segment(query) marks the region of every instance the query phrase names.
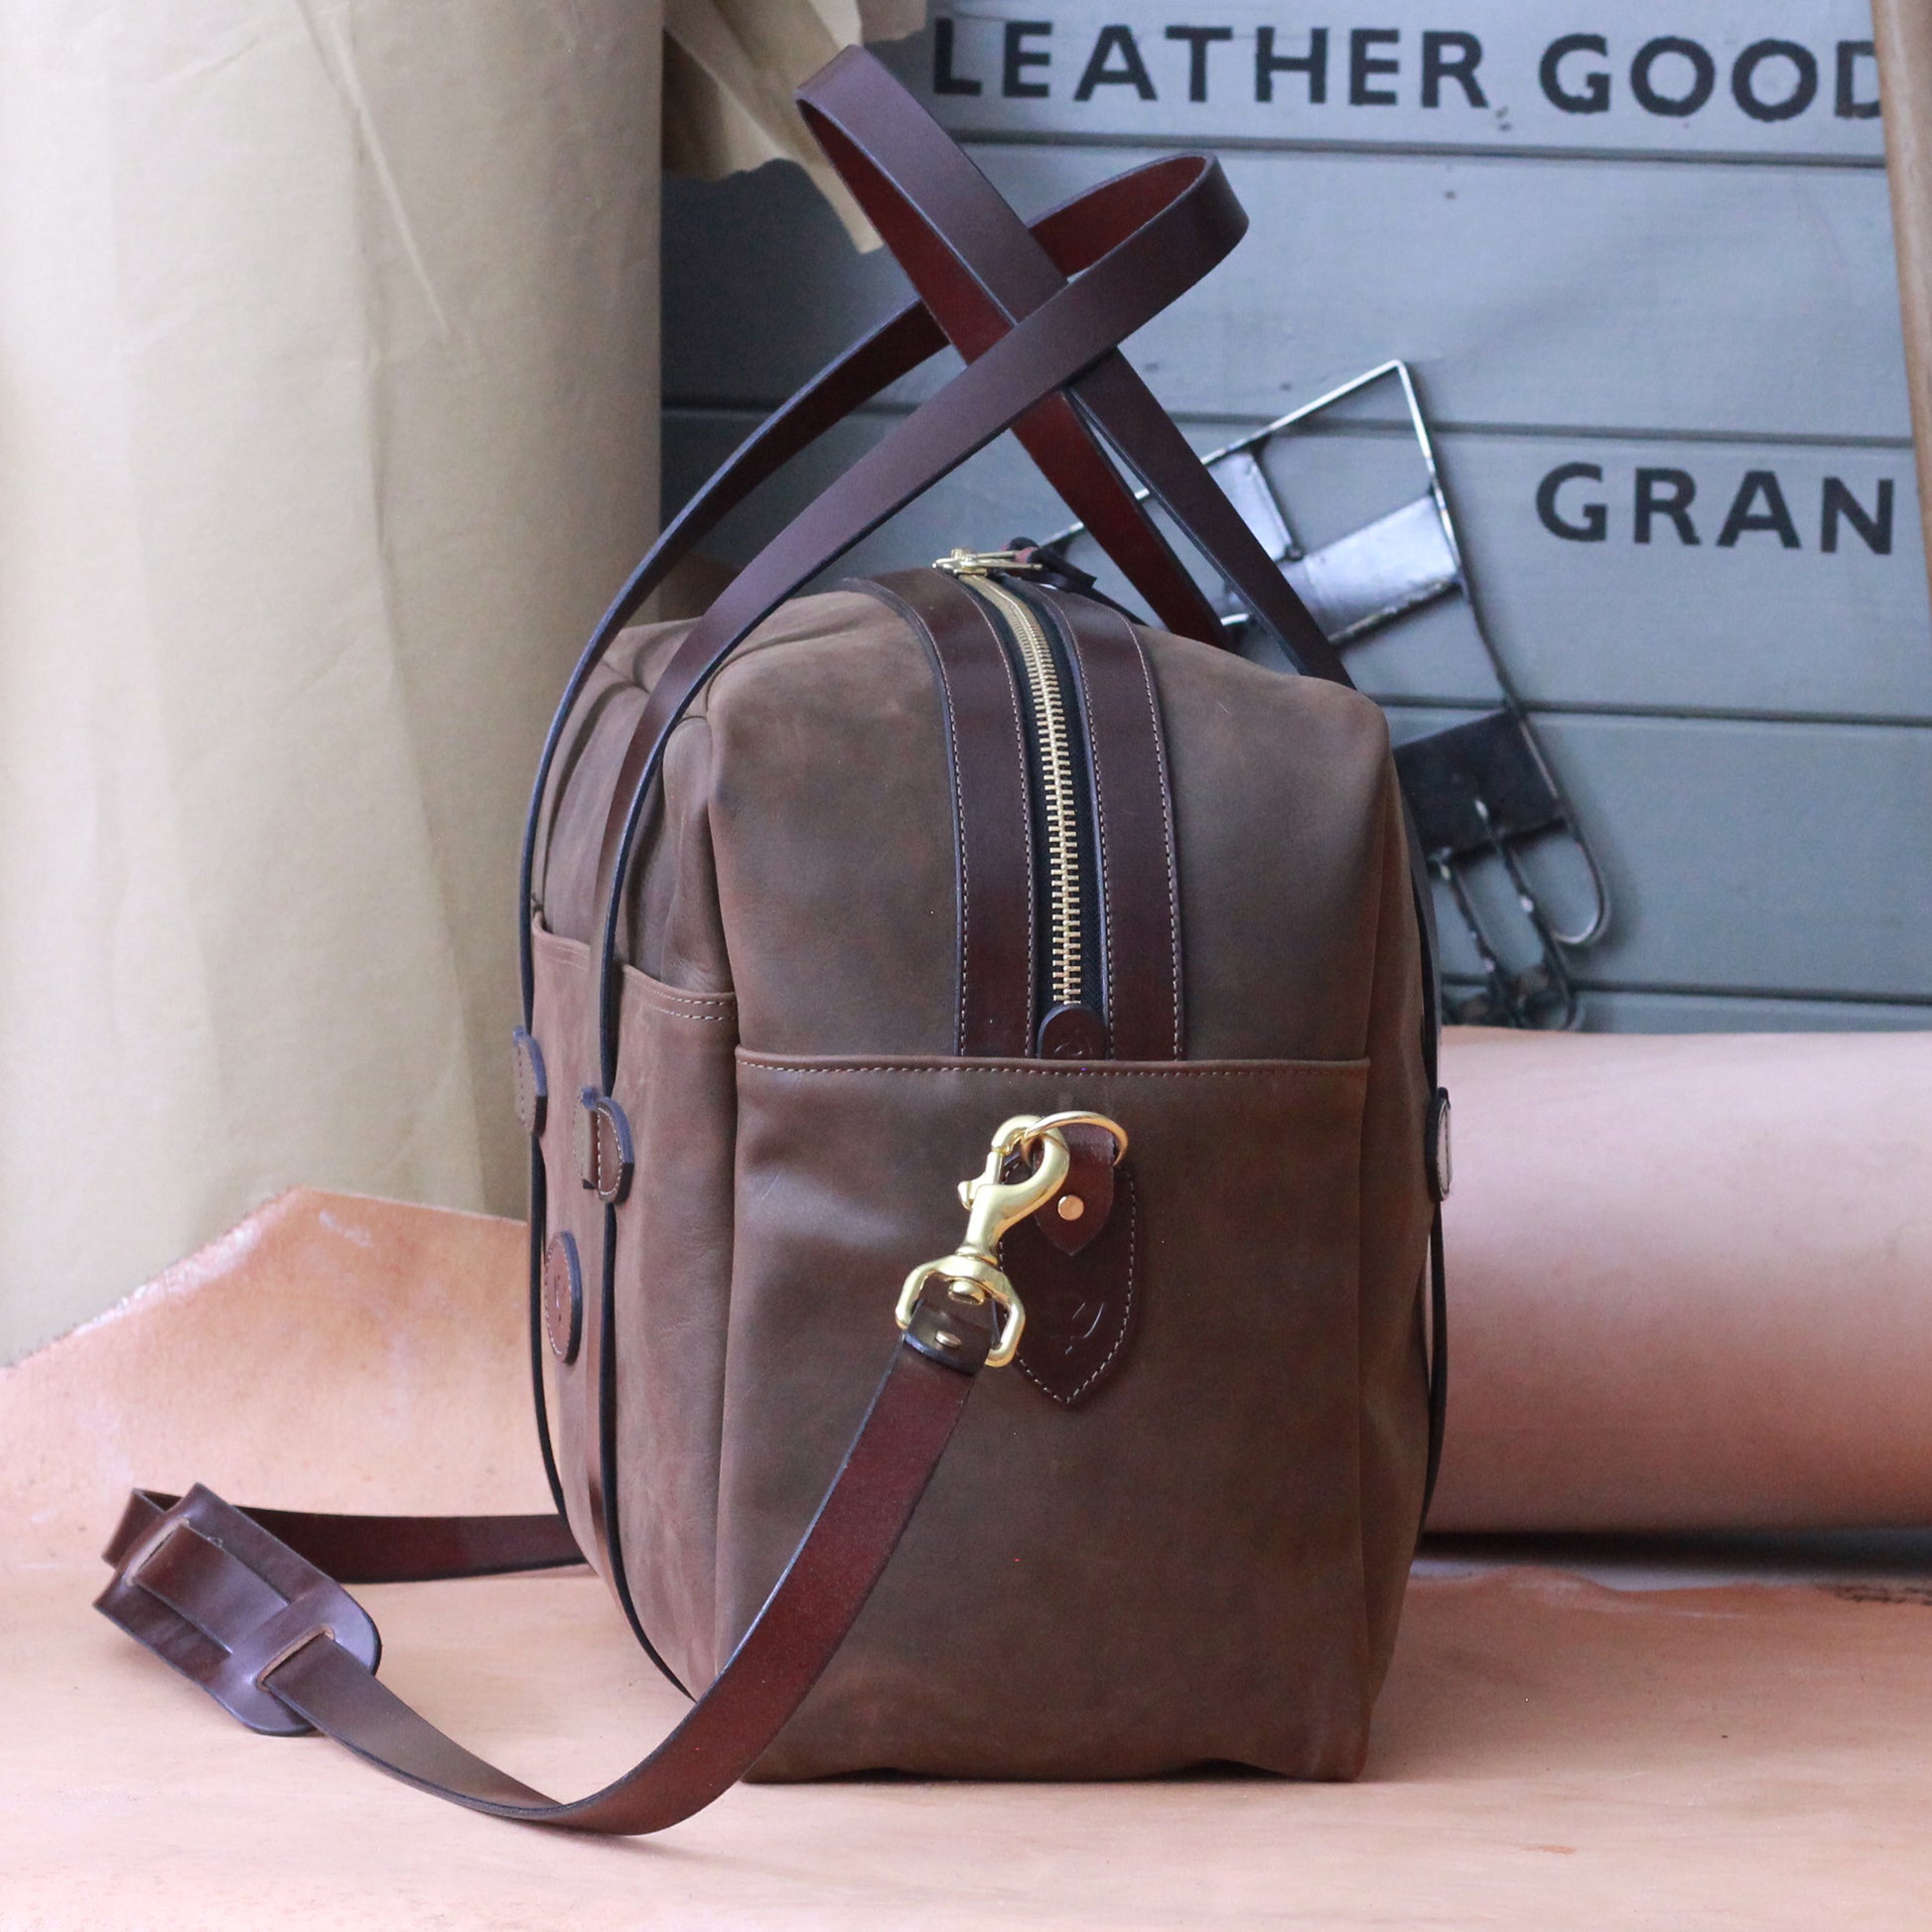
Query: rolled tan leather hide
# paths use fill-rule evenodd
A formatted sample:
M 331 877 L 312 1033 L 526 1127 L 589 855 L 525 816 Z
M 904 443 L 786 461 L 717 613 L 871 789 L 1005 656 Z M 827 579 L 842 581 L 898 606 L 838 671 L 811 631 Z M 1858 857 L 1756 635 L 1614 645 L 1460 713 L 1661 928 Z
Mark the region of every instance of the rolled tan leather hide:
M 1451 1359 L 1448 1444 L 1431 1528 L 1447 1531 L 1932 1524 L 1932 1034 L 1551 1037 L 1453 1029 L 1447 1037 L 1444 1072 L 1453 1099 L 1454 1188 L 1448 1205 Z

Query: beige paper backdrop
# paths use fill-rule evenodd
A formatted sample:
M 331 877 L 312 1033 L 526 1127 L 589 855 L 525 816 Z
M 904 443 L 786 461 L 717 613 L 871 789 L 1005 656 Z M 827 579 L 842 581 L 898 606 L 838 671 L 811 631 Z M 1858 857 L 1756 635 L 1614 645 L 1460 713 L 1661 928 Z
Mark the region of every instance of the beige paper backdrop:
M 582 636 L 654 528 L 657 461 L 656 306 L 661 16 L 656 0 L 18 0 L 0 16 L 0 900 L 8 923 L 0 954 L 0 1360 L 90 1314 L 292 1180 L 518 1212 L 524 1173 L 502 1066 L 514 1006 L 514 856 L 526 786 L 552 702 Z M 864 24 L 852 0 L 674 0 L 684 31 L 758 74 L 780 53 L 809 67 Z M 721 166 L 781 150 L 758 111 L 708 141 Z M 680 105 L 687 146 L 699 139 L 717 83 Z
M 821 67 L 842 44 L 906 36 L 924 26 L 925 0 L 663 0 L 667 40 L 664 87 L 664 155 L 673 171 L 714 178 L 782 157 L 802 166 L 863 248 L 877 246 L 877 237 L 808 133 L 790 98 L 790 86 Z

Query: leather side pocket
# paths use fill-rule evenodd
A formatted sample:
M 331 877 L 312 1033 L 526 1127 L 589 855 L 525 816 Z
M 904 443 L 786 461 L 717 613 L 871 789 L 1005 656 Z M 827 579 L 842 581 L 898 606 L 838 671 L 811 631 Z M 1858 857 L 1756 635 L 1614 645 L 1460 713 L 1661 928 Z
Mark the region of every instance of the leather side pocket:
M 674 1672 L 695 1693 L 715 1676 L 714 1634 L 719 1452 L 732 1257 L 737 1001 L 730 994 L 687 994 L 625 966 L 616 1096 L 627 1115 L 635 1149 L 636 1180 L 617 1211 L 616 1323 L 618 1486 L 623 1565 L 639 1620 Z
M 1145 1301 L 1118 1371 L 1084 1404 L 1065 1408 L 1013 1370 L 986 1372 L 919 1513 L 851 1638 L 759 1771 L 784 1778 L 872 1768 L 970 1776 L 1134 1776 L 1221 1758 L 1313 1777 L 1352 1775 L 1364 1752 L 1371 1686 L 1362 1586 L 1357 1336 L 1360 1131 L 1367 1062 L 1112 1062 L 1071 1067 L 1034 1060 L 793 1058 L 740 1052 L 736 1232 L 720 1511 L 720 1649 L 738 1636 L 790 1556 L 867 1403 L 893 1341 L 893 1299 L 909 1267 L 951 1251 L 964 1227 L 954 1183 L 980 1170 L 992 1131 L 1009 1115 L 1078 1108 L 1107 1113 L 1126 1127 L 1145 1253 L 1137 1278 Z
M 533 934 L 534 998 L 531 1030 L 544 1059 L 547 1093 L 539 1144 L 544 1172 L 544 1231 L 546 1239 L 546 1289 L 553 1273 L 568 1286 L 568 1257 L 575 1258 L 580 1308 L 600 1291 L 602 1209 L 597 1197 L 580 1186 L 574 1144 L 580 1091 L 594 1073 L 589 1028 L 594 994 L 587 946 L 537 925 Z M 544 1370 L 551 1439 L 569 1521 L 580 1548 L 594 1564 L 597 1560 L 586 1477 L 587 1443 L 596 1441 L 595 1393 L 588 1388 L 579 1314 L 579 1344 L 565 1360 L 550 1339 L 551 1321 L 538 1343 Z
M 613 1292 L 619 1552 L 638 1621 L 672 1670 L 694 1691 L 714 1676 L 717 1480 L 731 1258 L 737 1006 L 732 996 L 685 993 L 627 967 L 623 969 L 621 1048 L 615 1095 L 630 1127 L 635 1178 L 617 1212 Z M 587 945 L 540 929 L 536 935 L 535 1035 L 545 1056 L 549 1096 L 541 1141 L 546 1174 L 546 1235 L 553 1249 L 566 1236 L 576 1247 L 585 1323 L 595 1318 L 603 1292 L 604 1208 L 580 1182 L 574 1142 L 582 1089 L 596 1078 L 591 1029 L 595 979 Z M 586 1373 L 590 1351 L 580 1347 L 568 1362 L 544 1347 L 555 1450 L 572 1527 L 586 1555 L 596 1555 L 587 1470 L 600 1439 L 599 1398 Z

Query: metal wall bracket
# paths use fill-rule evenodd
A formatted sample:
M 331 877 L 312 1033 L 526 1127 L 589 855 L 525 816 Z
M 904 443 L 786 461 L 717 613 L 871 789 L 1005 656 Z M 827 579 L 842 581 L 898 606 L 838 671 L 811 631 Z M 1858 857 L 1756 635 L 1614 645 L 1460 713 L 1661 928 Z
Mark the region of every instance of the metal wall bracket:
M 1599 940 L 1610 923 L 1610 899 L 1601 870 L 1534 733 L 1528 711 L 1483 623 L 1443 483 L 1413 372 L 1404 361 L 1390 359 L 1202 460 L 1332 643 L 1345 648 L 1439 599 L 1460 597 L 1497 688 L 1496 708 L 1444 730 L 1409 738 L 1397 746 L 1398 770 L 1439 889 L 1439 915 L 1455 919 L 1466 932 L 1478 964 L 1479 983 L 1446 992 L 1447 1018 L 1475 1024 L 1569 1028 L 1578 1022 L 1578 1000 L 1566 955 Z M 1296 537 L 1291 508 L 1264 462 L 1271 442 L 1316 429 L 1325 414 L 1380 383 L 1397 387 L 1420 460 L 1421 493 L 1334 540 L 1309 550 Z M 1566 923 L 1531 880 L 1522 860 L 1527 848 L 1544 841 L 1566 841 L 1581 860 L 1590 895 L 1587 914 Z M 1229 628 L 1246 636 L 1252 626 L 1245 609 L 1224 585 L 1215 601 Z M 1046 541 L 1058 553 L 1086 533 L 1077 523 Z M 1495 868 L 1504 891 L 1477 888 L 1477 874 Z

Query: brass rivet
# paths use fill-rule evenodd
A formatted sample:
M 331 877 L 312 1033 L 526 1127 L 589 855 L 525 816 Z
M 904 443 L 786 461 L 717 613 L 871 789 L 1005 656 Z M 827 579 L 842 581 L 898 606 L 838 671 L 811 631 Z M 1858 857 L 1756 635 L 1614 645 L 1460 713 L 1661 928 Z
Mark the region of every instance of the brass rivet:
M 1082 1198 L 1073 1194 L 1064 1194 L 1058 1199 L 1057 1210 L 1059 1217 L 1069 1222 L 1077 1220 L 1082 1217 L 1085 1211 L 1085 1204 Z
M 949 1349 L 956 1349 L 962 1345 L 961 1338 L 951 1331 L 944 1329 L 935 1329 L 933 1337 L 938 1346 Z

